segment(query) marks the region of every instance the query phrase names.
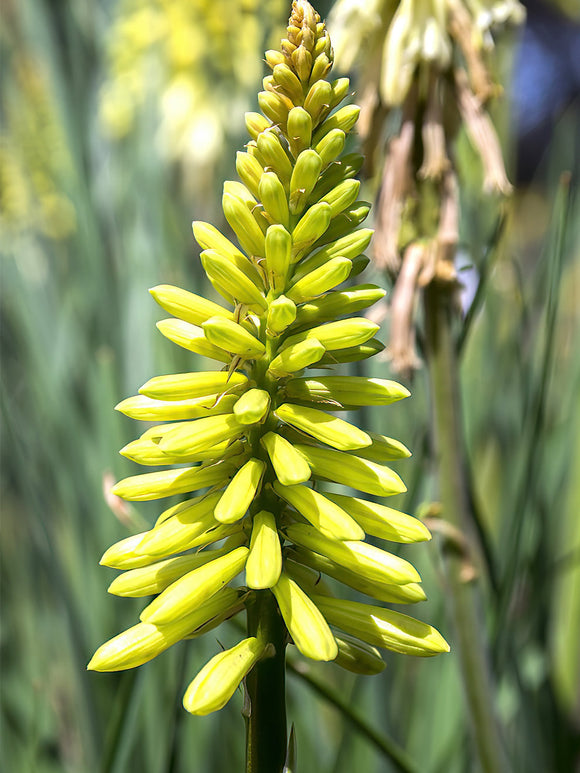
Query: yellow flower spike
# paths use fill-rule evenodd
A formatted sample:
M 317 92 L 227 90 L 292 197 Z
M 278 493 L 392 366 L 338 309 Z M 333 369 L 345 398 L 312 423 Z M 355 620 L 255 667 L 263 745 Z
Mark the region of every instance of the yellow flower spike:
M 193 352 L 221 362 L 228 363 L 231 358 L 228 352 L 209 342 L 207 338 L 203 335 L 203 331 L 201 328 L 179 319 L 165 319 L 156 323 L 157 329 L 167 338 L 181 347 Z M 211 319 L 219 319 L 226 323 L 236 324 L 221 316 L 219 317 L 211 317 Z
M 163 452 L 176 456 L 188 456 L 200 451 L 208 449 L 214 446 L 219 442 L 227 441 L 240 435 L 244 428 L 238 421 L 234 414 L 225 414 L 200 419 L 190 422 L 186 422 L 177 426 L 163 435 L 159 442 L 160 447 Z
M 331 501 L 321 494 L 306 486 L 302 485 L 284 486 L 276 480 L 272 485 L 277 494 L 291 505 L 300 513 L 317 529 L 327 536 L 339 540 L 363 540 L 365 535 L 363 530 L 353 518 L 342 508 Z
M 286 339 L 284 343 L 285 349 L 309 339 L 314 339 L 318 341 L 329 351 L 350 347 L 365 343 L 379 330 L 379 326 L 369 320 L 362 318 L 352 318 L 328 323 L 312 328 L 306 332 L 297 334 Z
M 189 712 L 195 715 L 207 715 L 224 707 L 237 689 L 240 683 L 264 653 L 267 644 L 262 643 L 255 637 L 249 637 L 233 647 L 220 653 L 212 658 L 202 669 L 188 687 L 183 699 L 184 708 Z
M 264 344 L 235 322 L 218 317 L 213 317 L 201 324 L 203 331 L 208 341 L 215 346 L 227 352 L 238 354 L 245 359 L 250 359 L 262 356 L 265 352 Z
M 357 489 L 366 493 L 382 496 L 388 496 L 405 492 L 406 488 L 399 476 L 389 468 L 359 457 L 338 451 L 295 444 L 295 448 L 303 455 L 310 466 L 315 476 Z
M 263 461 L 256 459 L 250 459 L 238 471 L 226 488 L 215 509 L 215 517 L 219 522 L 228 524 L 238 521 L 244 516 L 255 497 L 261 485 L 266 466 Z
M 270 303 L 267 318 L 267 333 L 273 337 L 277 336 L 284 332 L 295 321 L 297 314 L 297 308 L 295 303 L 288 297 L 282 295 Z
M 258 152 L 262 155 L 267 164 L 277 175 L 284 186 L 288 186 L 292 172 L 292 165 L 289 158 L 276 135 L 273 131 L 269 130 L 260 134 L 257 139 Z
M 369 307 L 381 300 L 386 294 L 384 290 L 371 284 L 355 286 L 342 290 L 327 293 L 320 298 L 301 304 L 297 310 L 296 319 L 296 326 L 299 327 L 322 322 L 341 316 L 352 314 Z
M 327 557 L 332 561 L 369 580 L 390 584 L 402 584 L 420 582 L 421 578 L 415 568 L 406 560 L 361 541 L 341 541 L 327 537 L 310 525 L 297 523 L 288 525 L 284 530 L 290 540 L 298 545 Z
M 241 424 L 248 425 L 254 424 L 264 420 L 269 410 L 271 398 L 267 391 L 259 389 L 250 389 L 238 400 L 234 406 L 233 411 L 237 419 Z
M 279 353 L 271 362 L 269 368 L 269 372 L 276 376 L 282 376 L 291 374 L 301 370 L 306 367 L 319 361 L 324 354 L 326 350 L 323 344 L 315 338 L 309 338 L 289 346 Z
M 160 561 L 145 567 L 133 569 L 125 572 L 114 579 L 107 589 L 110 594 L 126 597 L 142 597 L 157 594 L 161 592 L 180 576 L 228 552 L 230 548 L 222 548 L 218 550 L 208 551 L 171 558 Z
M 101 558 L 99 563 L 104 566 L 125 570 L 142 567 L 152 564 L 159 559 L 155 556 L 143 555 L 135 552 L 136 547 L 140 544 L 146 532 L 142 532 L 125 538 L 115 543 L 107 549 Z
M 250 550 L 246 564 L 246 585 L 253 589 L 265 589 L 273 587 L 279 580 L 282 568 L 282 555 L 275 517 L 269 512 L 263 510 L 253 516 L 252 531 Z
M 115 406 L 116 410 L 131 418 L 149 421 L 166 421 L 191 419 L 231 412 L 234 404 L 238 398 L 236 395 L 221 395 L 215 394 L 204 397 L 187 400 L 178 400 L 166 401 L 154 399 L 143 395 L 138 395 L 125 399 Z
M 375 647 L 359 640 L 352 636 L 343 633 L 340 635 L 334 635 L 338 646 L 338 654 L 334 662 L 341 667 L 356 674 L 365 675 L 375 675 L 382 672 L 385 669 L 386 665 L 379 652 Z
M 322 160 L 318 154 L 312 149 L 306 149 L 299 154 L 292 172 L 290 183 L 290 191 L 289 206 L 291 214 L 300 214 L 304 208 L 308 199 L 314 188 L 318 179 L 322 166 Z
M 311 475 L 311 471 L 309 466 L 302 456 L 295 450 L 293 445 L 280 435 L 273 432 L 269 432 L 261 438 L 261 444 L 266 450 L 268 454 L 277 478 L 284 485 L 289 486 L 302 483 L 310 479 Z
M 310 114 L 302 107 L 298 106 L 289 111 L 287 122 L 287 130 L 290 149 L 293 156 L 297 158 L 302 151 L 310 147 L 312 132 L 312 120 Z
M 256 140 L 258 135 L 263 131 L 270 128 L 271 124 L 269 120 L 259 113 L 251 112 L 247 112 L 245 115 L 245 125 L 252 139 Z
M 272 589 L 278 603 L 282 616 L 295 645 L 304 656 L 316 660 L 328 661 L 334 659 L 338 652 L 337 644 L 325 619 L 318 607 L 298 585 L 283 572 L 277 583 Z
M 431 534 L 424 524 L 416 518 L 386 506 L 356 498 L 337 494 L 328 494 L 328 497 L 352 516 L 366 532 L 380 538 L 403 543 L 411 543 L 431 540 Z
M 289 226 L 289 215 L 288 202 L 284 188 L 277 175 L 273 172 L 267 172 L 261 175 L 259 186 L 259 194 L 260 198 L 263 203 L 266 214 L 270 219 L 272 223 L 281 224 L 287 229 Z
M 243 303 L 262 311 L 267 309 L 267 303 L 263 294 L 258 287 L 247 274 L 240 270 L 217 252 L 208 249 L 201 254 L 201 262 L 209 278 L 217 289 L 223 289 L 229 295 Z
M 410 396 L 409 391 L 403 386 L 396 382 L 384 379 L 350 376 L 331 376 L 312 379 L 308 378 L 292 379 L 286 386 L 287 394 L 294 399 L 319 401 L 328 400 L 348 406 L 377 405 L 387 405 Z
M 349 450 L 358 449 L 370 445 L 371 439 L 367 433 L 355 426 L 343 420 L 316 409 L 284 403 L 275 410 L 274 415 L 284 422 L 314 437 L 319 441 L 339 450 Z
M 312 569 L 318 578 L 323 574 L 327 575 L 359 592 L 369 596 L 375 600 L 388 603 L 411 604 L 426 600 L 426 596 L 420 584 L 416 583 L 395 584 L 378 580 L 375 576 L 372 580 L 362 576 L 358 572 L 347 568 L 325 556 L 302 547 L 295 546 L 286 552 L 286 559 L 292 559 Z M 316 593 L 322 593 L 317 582 L 312 587 L 312 591 Z
M 231 464 L 224 462 L 203 466 L 187 468 L 172 469 L 132 476 L 122 480 L 112 488 L 112 493 L 124 499 L 131 501 L 146 501 L 189 492 L 224 483 L 233 470 Z
M 222 493 L 216 492 L 189 500 L 165 511 L 163 519 L 157 522 L 152 530 L 145 533 L 141 541 L 135 548 L 135 552 L 158 557 L 169 555 L 191 548 L 194 541 L 210 529 L 219 525 L 212 514 Z
M 360 188 L 360 181 L 353 179 L 349 179 L 340 183 L 320 200 L 329 204 L 331 208 L 331 215 L 333 218 L 342 211 L 353 204 L 357 199 Z
M 142 622 L 125 631 L 104 644 L 98 649 L 89 663 L 86 669 L 106 672 L 133 668 L 151 660 L 191 632 L 235 604 L 239 596 L 239 592 L 230 588 L 225 588 L 193 612 L 166 625 L 158 625 Z
M 218 315 L 233 320 L 233 313 L 218 304 L 179 288 L 168 285 L 159 285 L 149 290 L 156 302 L 167 312 L 178 318 L 195 325 L 199 325 L 208 318 Z
M 228 193 L 224 193 L 222 197 L 222 205 L 225 217 L 245 251 L 249 254 L 264 257 L 265 253 L 264 235 L 260 227 L 245 203 L 236 197 Z
M 376 606 L 322 596 L 316 596 L 316 603 L 330 622 L 350 634 L 372 645 L 392 650 L 399 653 L 426 657 L 449 651 L 449 645 L 437 630 L 431 626 L 406 615 Z
M 240 573 L 244 567 L 249 551 L 247 547 L 241 546 L 225 555 L 191 571 L 174 582 L 141 612 L 141 621 L 161 625 L 175 621 L 200 607 L 204 601 L 210 598 Z
M 209 371 L 200 373 L 186 373 L 155 377 L 146 382 L 140 389 L 139 393 L 148 397 L 161 400 L 179 401 L 189 399 L 214 395 L 244 386 L 249 382 L 245 374 L 237 372 L 230 374 L 219 371 Z
M 310 300 L 332 289 L 347 279 L 351 272 L 352 268 L 352 262 L 346 258 L 338 257 L 327 262 L 327 264 L 311 272 L 291 286 L 286 295 L 297 304 Z
M 267 273 L 270 283 L 275 291 L 282 292 L 286 285 L 288 271 L 290 266 L 292 249 L 292 238 L 290 234 L 283 225 L 276 224 L 269 227 L 266 234 L 265 244 Z

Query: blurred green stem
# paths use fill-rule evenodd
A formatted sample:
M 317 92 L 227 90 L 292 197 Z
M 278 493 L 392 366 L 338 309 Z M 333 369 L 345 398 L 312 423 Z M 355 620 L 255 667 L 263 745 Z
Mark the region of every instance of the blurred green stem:
M 504 773 L 509 770 L 495 714 L 488 661 L 485 650 L 485 631 L 478 609 L 478 600 L 473 583 L 466 582 L 462 574 L 470 560 L 468 544 L 470 540 L 471 528 L 468 493 L 464 468 L 463 438 L 459 382 L 455 340 L 453 334 L 453 287 L 433 281 L 424 291 L 425 315 L 425 346 L 431 384 L 434 424 L 434 439 L 443 517 L 457 536 L 456 544 L 448 541 L 443 552 L 449 602 L 455 627 L 457 650 L 478 759 L 483 773 Z
M 256 664 L 248 676 L 246 682 L 247 695 L 246 714 L 246 773 L 282 773 L 286 755 L 287 734 L 286 723 L 285 688 L 285 662 L 286 630 L 273 595 L 269 590 L 255 592 L 254 602 L 248 607 L 248 635 L 262 638 L 273 645 L 273 653 Z

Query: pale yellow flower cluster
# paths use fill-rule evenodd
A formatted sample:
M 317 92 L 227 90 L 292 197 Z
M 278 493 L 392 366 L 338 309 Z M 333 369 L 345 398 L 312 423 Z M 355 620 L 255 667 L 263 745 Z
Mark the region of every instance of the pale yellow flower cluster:
M 223 369 L 154 377 L 117 409 L 136 419 L 160 422 L 122 450 L 123 455 L 145 465 L 170 465 L 167 469 L 130 477 L 117 484 L 113 492 L 128 501 L 155 500 L 186 492 L 194 496 L 163 511 L 151 529 L 123 540 L 106 551 L 101 563 L 124 571 L 108 589 L 123 596 L 157 596 L 141 611 L 141 622 L 100 647 L 88 667 L 103 671 L 131 668 L 149 660 L 182 638 L 194 638 L 253 605 L 258 594 L 272 594 L 290 639 L 305 657 L 339 664 L 358 673 L 376 673 L 385 667 L 378 648 L 425 657 L 449 650 L 446 641 L 433 627 L 378 603 L 415 603 L 425 598 L 416 569 L 405 559 L 366 542 L 366 534 L 401 544 L 429 540 L 429 532 L 418 519 L 375 502 L 329 490 L 325 481 L 382 498 L 405 491 L 405 486 L 387 462 L 410 455 L 399 441 L 364 430 L 336 415 L 366 405 L 387 405 L 408 396 L 406 388 L 389 380 L 335 375 L 305 375 L 305 370 L 365 359 L 383 348 L 375 337 L 379 326 L 355 314 L 384 297 L 384 291 L 372 285 L 343 286 L 368 263 L 363 255 L 373 231 L 357 228 L 370 209 L 358 199 L 361 155 L 343 153 L 347 137 L 360 112 L 356 105 L 339 106 L 349 93 L 349 79 L 327 80 L 334 54 L 324 25 L 306 0 L 296 0 L 282 48 L 265 53 L 272 71 L 258 97 L 262 112 L 245 115 L 251 141 L 236 158 L 240 180 L 224 184 L 223 209 L 238 246 L 210 224 L 195 221 L 193 228 L 207 276 L 227 306 L 166 284 L 151 290 L 155 299 L 172 317 L 159 323 L 160 332 L 179 346 L 224 364 Z M 222 707 L 258 660 L 271 655 L 274 644 L 259 631 L 214 657 L 191 682 L 183 702 L 188 711 L 202 715 Z M 372 598 L 373 604 L 337 599 L 323 574 Z

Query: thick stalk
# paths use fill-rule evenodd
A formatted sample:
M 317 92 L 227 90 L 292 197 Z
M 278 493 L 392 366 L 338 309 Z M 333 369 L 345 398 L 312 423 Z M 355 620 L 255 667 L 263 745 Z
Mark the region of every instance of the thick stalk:
M 248 635 L 261 637 L 272 645 L 272 655 L 258 662 L 247 677 L 246 684 L 247 693 L 246 720 L 246 773 L 282 773 L 287 747 L 285 692 L 285 644 L 286 630 L 273 595 L 269 590 L 256 591 L 254 601 L 248 610 Z
M 453 311 L 451 289 L 441 283 L 433 282 L 425 289 L 425 341 L 432 395 L 434 422 L 434 438 L 438 470 L 440 497 L 444 518 L 460 540 L 470 540 L 472 532 L 464 464 L 460 394 L 455 343 L 452 330 Z M 494 710 L 490 673 L 485 644 L 485 633 L 479 609 L 475 584 L 466 582 L 461 573 L 466 561 L 465 545 L 450 546 L 444 553 L 444 562 L 449 602 L 455 628 L 457 650 L 477 754 L 483 773 L 503 773 L 509 769 Z

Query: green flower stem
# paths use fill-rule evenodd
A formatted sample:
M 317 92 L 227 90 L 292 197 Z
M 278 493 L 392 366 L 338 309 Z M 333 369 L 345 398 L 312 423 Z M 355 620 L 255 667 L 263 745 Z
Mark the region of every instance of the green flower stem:
M 470 535 L 470 522 L 467 488 L 463 467 L 463 450 L 456 348 L 452 330 L 453 313 L 452 302 L 452 288 L 434 281 L 425 290 L 425 340 L 433 403 L 435 444 L 439 478 L 440 496 L 444 518 L 460 535 Z M 474 739 L 481 768 L 484 773 L 502 773 L 509 770 L 494 710 L 489 669 L 485 648 L 485 633 L 478 609 L 477 596 L 472 583 L 466 583 L 460 574 L 466 558 L 461 550 L 451 548 L 445 551 L 444 562 L 451 610 L 456 630 L 457 648 Z
M 281 773 L 285 762 L 287 741 L 286 707 L 285 702 L 285 662 L 286 630 L 273 595 L 269 590 L 255 591 L 255 600 L 248 608 L 248 636 L 262 637 L 272 645 L 272 654 L 258 662 L 247 677 L 246 684 L 247 695 L 246 718 L 246 773 Z
M 353 709 L 352 705 L 345 700 L 339 692 L 313 674 L 312 670 L 305 661 L 295 663 L 289 659 L 288 666 L 289 671 L 304 681 L 325 700 L 343 714 L 353 727 L 361 733 L 369 742 L 373 744 L 384 757 L 389 760 L 396 770 L 402 773 L 418 773 L 418 769 L 408 756 L 405 751 L 389 738 L 383 735 L 371 726 L 366 719 Z

